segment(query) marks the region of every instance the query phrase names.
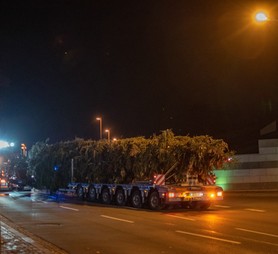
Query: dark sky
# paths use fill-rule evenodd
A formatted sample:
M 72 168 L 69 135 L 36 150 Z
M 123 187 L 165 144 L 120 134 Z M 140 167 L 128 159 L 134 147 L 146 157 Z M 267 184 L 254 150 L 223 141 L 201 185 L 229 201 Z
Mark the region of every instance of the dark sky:
M 104 128 L 110 128 L 112 137 L 150 136 L 170 127 L 178 135 L 211 135 L 216 138 L 222 138 L 229 143 L 232 149 L 242 151 L 257 143 L 259 130 L 278 117 L 278 22 L 274 20 L 263 25 L 257 25 L 252 22 L 251 16 L 258 8 L 266 8 L 273 16 L 278 18 L 278 1 L 207 0 L 135 1 L 67 1 L 63 0 L 47 1 L 9 1 L 1 1 L 0 24 L 0 137 L 20 143 L 24 142 L 30 147 L 35 141 L 43 141 L 49 138 L 51 142 L 74 139 L 76 137 L 98 139 L 99 135 L 97 116 L 102 116 Z

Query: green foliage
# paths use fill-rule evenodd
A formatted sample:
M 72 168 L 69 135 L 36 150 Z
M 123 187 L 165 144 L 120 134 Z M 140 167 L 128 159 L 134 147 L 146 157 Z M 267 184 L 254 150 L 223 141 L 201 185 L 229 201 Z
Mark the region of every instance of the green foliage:
M 85 182 L 128 183 L 138 180 L 148 180 L 152 179 L 153 175 L 159 173 L 164 173 L 175 164 L 175 168 L 172 181 L 177 182 L 182 181 L 186 174 L 190 173 L 204 175 L 208 174 L 214 169 L 221 168 L 229 156 L 233 156 L 233 152 L 229 151 L 228 146 L 223 140 L 215 139 L 209 136 L 198 136 L 194 137 L 184 136 L 175 136 L 171 130 L 166 130 L 159 134 L 147 139 L 143 137 L 138 137 L 123 139 L 111 142 L 104 140 L 98 141 L 78 139 L 71 141 L 61 142 L 54 144 L 47 144 L 47 142 L 39 142 L 32 147 L 29 153 L 28 167 L 29 173 L 36 176 L 38 187 L 46 187 L 54 190 L 60 187 L 65 187 L 70 180 L 71 164 L 71 160 L 74 159 L 74 180 L 77 182 Z M 58 166 L 59 170 L 55 171 L 53 166 Z

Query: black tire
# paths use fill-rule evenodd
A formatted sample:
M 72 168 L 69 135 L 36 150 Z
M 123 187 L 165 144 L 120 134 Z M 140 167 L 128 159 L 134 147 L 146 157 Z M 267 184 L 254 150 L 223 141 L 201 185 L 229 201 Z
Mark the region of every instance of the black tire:
M 161 202 L 160 201 L 159 195 L 157 191 L 155 191 L 151 193 L 149 197 L 148 204 L 149 202 L 149 208 L 153 210 L 157 210 L 160 209 Z
M 78 185 L 77 188 L 76 193 L 78 198 L 80 199 L 84 199 L 84 190 L 82 186 L 80 185 Z
M 124 191 L 120 189 L 116 191 L 115 200 L 116 204 L 119 206 L 124 206 L 126 201 L 124 193 Z
M 200 204 L 200 209 L 205 210 L 207 210 L 211 205 L 211 203 L 209 202 L 205 202 Z
M 102 191 L 101 195 L 101 199 L 102 203 L 106 204 L 110 204 L 111 202 L 111 197 L 109 191 L 109 189 L 108 188 L 104 188 Z
M 96 201 L 97 197 L 96 192 L 96 190 L 93 185 L 91 185 L 88 190 L 88 199 L 91 201 Z
M 192 201 L 188 203 L 188 207 L 191 209 L 196 209 L 198 206 L 198 201 Z
M 141 208 L 142 206 L 142 200 L 141 195 L 139 190 L 135 190 L 132 194 L 131 199 L 131 203 L 134 208 Z

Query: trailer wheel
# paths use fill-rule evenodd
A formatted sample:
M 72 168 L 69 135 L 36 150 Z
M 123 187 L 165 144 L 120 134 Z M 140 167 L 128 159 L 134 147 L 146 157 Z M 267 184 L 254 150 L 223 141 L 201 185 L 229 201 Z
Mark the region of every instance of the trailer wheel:
M 83 199 L 84 197 L 84 190 L 82 186 L 80 185 L 78 185 L 77 188 L 76 193 L 78 198 Z
M 111 198 L 108 188 L 104 188 L 106 189 L 103 189 L 101 195 L 101 199 L 102 203 L 106 204 L 110 204 L 111 200 Z
M 157 191 L 155 191 L 151 193 L 149 199 L 149 208 L 153 210 L 158 210 L 160 207 L 160 202 L 159 195 Z
M 91 201 L 95 201 L 96 199 L 96 190 L 92 184 L 89 188 L 88 193 L 88 199 Z
M 196 209 L 198 206 L 198 201 L 191 201 L 190 203 L 189 201 L 188 207 L 191 209 Z
M 207 210 L 211 205 L 211 203 L 209 202 L 205 202 L 200 204 L 200 209 L 205 210 Z
M 142 199 L 140 193 L 140 191 L 139 190 L 135 190 L 132 194 L 131 199 L 131 203 L 134 208 L 141 208 L 142 206 Z
M 120 189 L 116 191 L 115 200 L 117 205 L 121 206 L 125 205 L 125 198 L 124 191 Z

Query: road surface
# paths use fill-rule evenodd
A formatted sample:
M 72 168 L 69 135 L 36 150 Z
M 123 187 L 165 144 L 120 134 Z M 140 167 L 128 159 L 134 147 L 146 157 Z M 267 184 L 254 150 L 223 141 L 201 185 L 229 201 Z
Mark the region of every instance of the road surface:
M 125 207 L 107 206 L 69 199 L 62 196 L 58 198 L 54 196 L 42 195 L 38 192 L 13 192 L 8 195 L 0 195 L 0 214 L 34 235 L 51 243 L 69 253 L 83 254 L 94 253 L 122 254 L 127 253 L 147 253 L 160 254 L 199 253 L 214 254 L 218 253 L 271 254 L 278 253 L 278 192 L 264 193 L 242 193 L 226 194 L 225 200 L 205 211 L 182 209 L 171 209 L 159 211 L 155 211 Z

